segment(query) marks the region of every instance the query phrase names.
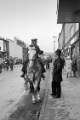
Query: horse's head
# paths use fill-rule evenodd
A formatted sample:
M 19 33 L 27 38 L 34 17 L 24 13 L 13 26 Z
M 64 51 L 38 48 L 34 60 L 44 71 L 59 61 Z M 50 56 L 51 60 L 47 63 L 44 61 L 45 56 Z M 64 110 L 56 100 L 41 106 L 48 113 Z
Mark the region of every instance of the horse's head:
M 36 91 L 40 82 L 41 78 L 42 71 L 41 66 L 37 60 L 36 59 L 37 56 L 35 55 L 37 54 L 36 49 L 35 47 L 29 47 L 29 52 L 28 50 L 29 55 L 28 53 L 29 57 L 29 63 L 27 69 L 27 75 L 29 79 L 30 83 L 33 87 L 34 90 Z M 36 62 L 35 63 L 35 61 L 36 61 Z
M 30 63 L 29 61 L 30 65 L 31 66 L 32 66 L 36 58 L 36 50 L 34 46 L 33 47 L 29 47 L 29 53 L 28 51 L 29 55 L 29 59 Z

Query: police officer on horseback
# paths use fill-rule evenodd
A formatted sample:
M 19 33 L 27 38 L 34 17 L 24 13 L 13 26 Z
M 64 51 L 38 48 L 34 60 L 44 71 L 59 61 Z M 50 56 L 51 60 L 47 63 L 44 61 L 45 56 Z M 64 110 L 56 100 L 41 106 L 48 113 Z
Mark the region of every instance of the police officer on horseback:
M 31 44 L 30 47 L 35 47 L 36 50 L 36 58 L 40 64 L 42 69 L 42 76 L 41 77 L 44 79 L 46 77 L 44 76 L 45 68 L 44 68 L 44 65 L 40 57 L 39 57 L 39 55 L 43 54 L 43 51 L 42 50 L 40 50 L 39 46 L 37 45 L 37 39 L 36 38 L 31 40 Z M 24 77 L 26 72 L 25 72 L 27 68 L 27 65 L 29 61 L 29 59 L 27 59 L 27 62 L 25 61 L 25 63 L 23 63 L 22 72 L 24 73 L 21 75 L 21 77 Z M 26 63 L 27 63 L 27 64 Z M 26 66 L 26 67 L 25 66 Z

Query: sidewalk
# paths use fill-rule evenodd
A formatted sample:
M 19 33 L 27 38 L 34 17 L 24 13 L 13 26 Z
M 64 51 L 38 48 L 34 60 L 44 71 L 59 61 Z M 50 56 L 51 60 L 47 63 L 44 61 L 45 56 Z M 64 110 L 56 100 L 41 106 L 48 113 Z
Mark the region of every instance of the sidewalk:
M 67 79 L 65 75 L 64 73 L 63 77 L 62 88 L 62 97 L 60 98 L 53 98 L 50 96 L 51 92 L 51 78 L 49 82 L 48 80 L 48 84 L 47 84 L 49 89 L 47 90 L 46 91 L 46 95 L 43 106 L 42 105 L 42 109 L 40 115 L 39 120 L 80 120 L 80 78 L 69 78 Z

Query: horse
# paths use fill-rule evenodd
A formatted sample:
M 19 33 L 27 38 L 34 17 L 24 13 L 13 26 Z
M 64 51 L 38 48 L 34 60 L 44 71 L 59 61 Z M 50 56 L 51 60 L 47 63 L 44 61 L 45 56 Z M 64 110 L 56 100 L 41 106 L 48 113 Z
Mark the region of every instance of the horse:
M 35 47 L 30 47 L 29 50 L 28 54 L 29 52 L 29 62 L 27 66 L 26 83 L 27 82 L 29 82 L 32 95 L 32 103 L 36 103 L 36 101 L 40 101 L 40 94 L 39 93 L 40 89 L 40 85 L 41 79 L 42 69 L 40 64 L 37 58 L 36 57 L 36 53 L 37 55 Z

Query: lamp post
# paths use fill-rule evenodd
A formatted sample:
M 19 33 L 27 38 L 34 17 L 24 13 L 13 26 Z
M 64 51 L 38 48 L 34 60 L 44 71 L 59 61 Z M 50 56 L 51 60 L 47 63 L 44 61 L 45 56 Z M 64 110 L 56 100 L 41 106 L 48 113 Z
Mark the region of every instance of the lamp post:
M 55 53 L 55 45 L 57 38 L 57 36 L 53 36 L 53 50 Z

